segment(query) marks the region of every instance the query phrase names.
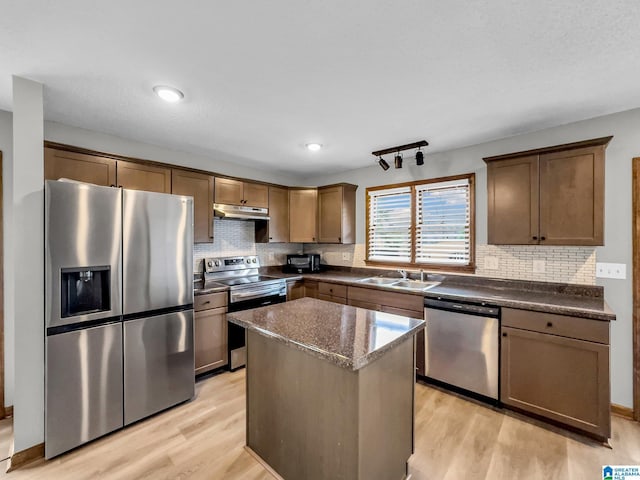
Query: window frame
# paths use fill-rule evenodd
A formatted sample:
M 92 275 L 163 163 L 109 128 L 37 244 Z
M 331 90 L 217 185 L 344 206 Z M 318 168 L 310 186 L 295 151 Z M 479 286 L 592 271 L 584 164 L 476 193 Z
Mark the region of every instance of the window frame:
M 476 271 L 475 258 L 475 248 L 476 244 L 475 233 L 475 173 L 469 173 L 444 177 L 370 187 L 366 187 L 365 196 L 365 264 L 371 266 L 385 267 L 389 268 L 406 267 L 416 269 L 471 273 Z M 416 187 L 434 183 L 441 183 L 456 180 L 469 180 L 469 210 L 470 220 L 469 228 L 470 242 L 469 263 L 465 265 L 447 265 L 435 263 L 416 263 L 416 196 Z M 410 187 L 411 197 L 411 225 L 410 229 L 411 245 L 411 262 L 378 261 L 369 259 L 370 196 L 368 192 L 397 188 Z

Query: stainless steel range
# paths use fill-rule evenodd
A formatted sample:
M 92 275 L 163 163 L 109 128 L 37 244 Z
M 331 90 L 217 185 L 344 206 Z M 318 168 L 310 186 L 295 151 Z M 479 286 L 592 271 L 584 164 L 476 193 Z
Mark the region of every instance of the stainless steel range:
M 212 283 L 222 284 L 229 287 L 228 311 L 232 312 L 250 309 L 286 301 L 286 279 L 259 275 L 259 260 L 257 256 L 242 256 L 240 257 L 208 258 L 204 260 L 204 272 L 205 288 Z M 229 367 L 232 371 L 245 365 L 246 357 L 245 329 L 229 322 L 228 332 Z

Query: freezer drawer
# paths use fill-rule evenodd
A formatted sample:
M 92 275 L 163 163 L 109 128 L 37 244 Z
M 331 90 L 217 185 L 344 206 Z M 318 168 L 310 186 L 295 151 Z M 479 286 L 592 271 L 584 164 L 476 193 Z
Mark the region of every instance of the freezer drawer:
M 430 308 L 425 308 L 425 376 L 450 384 L 493 399 L 498 399 L 499 363 L 499 319 Z
M 122 427 L 123 423 L 122 333 L 122 323 L 115 323 L 56 335 L 48 336 L 46 340 L 46 406 L 45 457 L 51 458 L 86 442 Z
M 189 197 L 123 189 L 123 315 L 132 314 L 193 304 L 193 199 Z
M 124 326 L 124 424 L 129 424 L 181 402 L 191 399 L 194 395 L 195 388 L 194 367 L 194 349 L 193 310 L 179 312 L 125 321 Z

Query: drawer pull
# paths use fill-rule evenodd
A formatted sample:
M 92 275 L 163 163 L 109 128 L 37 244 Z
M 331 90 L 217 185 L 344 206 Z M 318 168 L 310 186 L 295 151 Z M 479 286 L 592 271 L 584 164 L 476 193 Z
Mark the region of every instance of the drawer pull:
M 210 301 L 208 300 L 204 302 L 203 301 L 203 305 L 210 304 Z
M 533 236 L 532 238 L 533 240 L 537 240 L 539 238 L 537 236 Z
M 551 322 L 547 322 L 547 325 L 545 326 L 549 327 L 553 327 L 553 323 Z
M 502 333 L 503 338 L 504 337 L 507 337 L 507 333 L 505 332 L 506 333 Z
M 541 236 L 540 239 L 541 240 L 543 241 L 547 239 L 546 238 L 545 236 Z

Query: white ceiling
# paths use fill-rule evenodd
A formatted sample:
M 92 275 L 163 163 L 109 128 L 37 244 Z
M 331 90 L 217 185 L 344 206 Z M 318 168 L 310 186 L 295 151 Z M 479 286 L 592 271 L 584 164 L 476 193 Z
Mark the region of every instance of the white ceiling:
M 0 109 L 11 110 L 11 75 L 24 76 L 45 83 L 45 119 L 223 159 L 225 153 L 245 159 L 248 166 L 306 175 L 335 172 L 373 164 L 371 151 L 425 138 L 432 144 L 426 151 L 440 151 L 640 106 L 640 3 L 636 0 L 453 0 L 376 0 L 166 1 L 11 0 L 2 2 L 0 17 Z M 181 104 L 164 104 L 151 91 L 154 84 L 172 84 L 186 93 Z M 304 143 L 320 142 L 326 146 L 319 154 L 306 151 Z

